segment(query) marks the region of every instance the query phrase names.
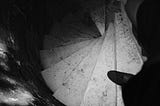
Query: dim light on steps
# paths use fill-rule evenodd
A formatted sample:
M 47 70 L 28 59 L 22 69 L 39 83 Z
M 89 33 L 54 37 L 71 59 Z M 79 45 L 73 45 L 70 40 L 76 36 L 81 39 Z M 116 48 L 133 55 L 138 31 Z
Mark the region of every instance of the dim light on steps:
M 132 33 L 131 28 L 131 23 L 126 14 L 123 7 L 121 7 L 121 13 L 115 13 L 115 21 L 109 25 L 108 30 L 103 32 L 103 36 L 93 40 L 89 45 L 83 48 L 60 61 L 52 65 L 48 68 L 42 71 L 42 75 L 48 85 L 54 93 L 53 96 L 63 103 L 68 106 L 124 106 L 122 95 L 121 87 L 113 82 L 107 77 L 107 73 L 111 70 L 117 70 L 122 72 L 129 73 L 134 75 L 138 73 L 141 69 L 144 61 L 141 53 L 141 49 Z M 102 33 L 103 28 L 100 32 Z M 97 26 L 98 28 L 98 23 Z

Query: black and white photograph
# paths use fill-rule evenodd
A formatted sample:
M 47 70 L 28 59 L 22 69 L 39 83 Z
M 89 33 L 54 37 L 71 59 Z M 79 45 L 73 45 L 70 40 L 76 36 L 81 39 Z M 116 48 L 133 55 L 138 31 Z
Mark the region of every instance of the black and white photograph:
M 0 106 L 160 106 L 160 6 L 158 2 L 160 0 L 0 0 Z

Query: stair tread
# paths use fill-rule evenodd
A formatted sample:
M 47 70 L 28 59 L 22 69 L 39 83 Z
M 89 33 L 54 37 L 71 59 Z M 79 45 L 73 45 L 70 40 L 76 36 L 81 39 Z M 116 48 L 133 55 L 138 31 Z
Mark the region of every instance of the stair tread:
M 45 36 L 44 45 L 45 43 L 44 48 L 47 49 L 54 48 L 55 46 L 64 45 L 72 43 L 75 43 L 75 39 L 80 38 L 79 40 L 76 40 L 76 42 L 89 39 L 100 37 L 100 34 L 97 29 L 93 24 L 93 26 L 89 26 L 88 24 L 88 26 L 83 23 L 81 19 L 79 19 L 71 14 L 70 15 L 65 17 L 63 21 L 62 19 L 62 22 L 56 23 L 53 28 L 53 29 L 50 33 L 50 35 Z
M 57 63 L 62 60 L 63 60 L 71 55 L 76 52 L 82 49 L 87 46 L 92 42 L 93 42 L 93 38 L 92 40 L 88 40 L 80 42 L 77 43 L 64 46 L 57 47 L 52 49 L 53 50 L 41 50 L 40 53 L 41 59 L 44 66 L 44 68 L 46 68 Z
M 90 40 L 92 38 L 68 38 L 65 40 L 57 38 L 51 36 L 47 36 L 46 38 L 45 36 L 44 45 L 44 49 L 46 50 L 61 46 L 63 46 L 73 44 L 87 40 Z
M 49 87 L 54 91 L 57 90 L 58 87 L 62 85 L 62 81 L 64 77 L 64 76 L 68 76 L 77 65 L 87 56 L 88 56 L 95 44 L 98 40 L 96 40 L 98 39 L 94 40 L 91 44 L 87 46 L 75 53 L 68 57 L 62 61 L 61 61 L 58 63 L 53 65 L 49 68 L 48 68 L 43 71 L 42 70 L 42 75 L 44 78 Z M 54 83 L 53 81 L 54 79 Z
M 97 60 L 98 55 L 100 51 L 103 41 L 104 40 L 100 39 L 99 40 L 95 45 L 92 50 L 86 58 L 76 67 L 75 68 L 69 76 L 67 76 L 63 82 L 63 84 L 58 88 L 54 94 L 54 97 L 61 101 L 63 103 L 64 103 L 69 106 L 79 106 L 80 102 L 81 104 L 81 99 L 83 98 L 84 92 L 86 89 L 86 87 L 91 76 L 95 65 Z M 73 101 L 68 101 L 71 100 Z
M 105 8 L 103 5 L 101 8 L 92 12 L 91 13 L 92 19 L 95 23 L 97 27 L 97 28 L 101 34 L 103 37 L 103 35 L 105 32 Z

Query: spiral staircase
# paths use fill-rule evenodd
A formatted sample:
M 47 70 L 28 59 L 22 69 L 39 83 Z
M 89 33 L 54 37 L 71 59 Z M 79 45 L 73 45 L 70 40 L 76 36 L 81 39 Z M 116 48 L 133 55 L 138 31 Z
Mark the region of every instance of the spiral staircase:
M 107 76 L 107 72 L 111 70 L 116 70 L 121 72 L 130 73 L 135 75 L 139 72 L 144 62 L 143 57 L 141 54 L 141 48 L 138 44 L 132 32 L 132 25 L 130 21 L 125 12 L 123 3 L 121 3 L 120 10 L 119 12 L 115 12 L 114 17 L 114 21 L 110 22 L 106 28 L 105 21 L 105 7 L 98 8 L 95 10 L 90 12 L 90 16 L 91 16 L 94 23 L 92 27 L 85 26 L 77 19 L 71 14 L 67 16 L 63 19 L 61 23 L 57 23 L 54 28 L 50 35 L 46 35 L 44 43 L 45 43 L 44 50 L 41 50 L 40 53 L 42 62 L 45 69 L 41 73 L 49 88 L 54 92 L 53 96 L 58 100 L 67 106 L 124 106 L 122 96 L 121 87 L 110 80 Z

